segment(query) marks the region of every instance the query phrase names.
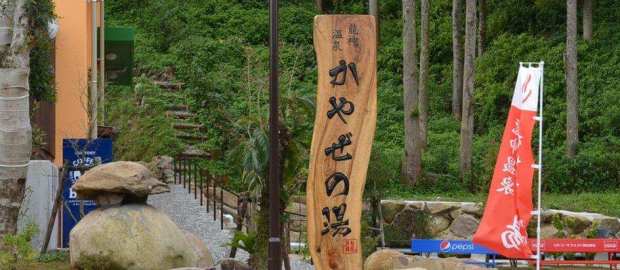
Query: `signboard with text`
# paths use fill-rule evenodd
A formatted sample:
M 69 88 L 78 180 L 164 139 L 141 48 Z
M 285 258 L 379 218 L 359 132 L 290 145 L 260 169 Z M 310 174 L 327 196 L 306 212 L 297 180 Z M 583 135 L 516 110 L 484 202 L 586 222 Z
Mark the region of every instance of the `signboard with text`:
M 444 240 L 422 239 L 412 239 L 411 249 L 413 253 L 434 253 L 457 254 L 497 254 L 497 253 L 481 245 L 475 244 L 471 241 L 467 240 Z
M 310 165 L 307 186 L 308 226 L 308 236 L 311 254 L 317 270 L 330 269 L 363 269 L 362 254 L 360 238 L 362 199 L 366 176 L 376 125 L 376 98 L 377 92 L 376 69 L 376 27 L 374 17 L 362 15 L 323 15 L 315 17 L 314 26 L 314 45 L 317 57 L 318 69 L 318 81 L 316 115 L 310 157 Z
M 61 238 L 62 242 L 62 247 L 67 248 L 69 245 L 69 236 L 70 232 L 79 221 L 83 215 L 85 215 L 96 208 L 95 202 L 91 200 L 81 200 L 77 199 L 77 194 L 73 191 L 72 187 L 82 174 L 83 175 L 88 169 L 101 164 L 113 161 L 112 140 L 108 139 L 98 139 L 94 140 L 80 139 L 65 139 L 63 142 L 63 158 L 68 164 L 68 171 L 65 177 L 63 187 L 63 194 L 62 217 L 61 222 L 62 234 Z
M 620 239 L 541 239 L 541 250 L 545 252 L 582 252 L 587 253 L 610 252 L 616 253 L 620 252 Z M 536 250 L 536 239 L 530 239 L 529 243 L 532 250 Z

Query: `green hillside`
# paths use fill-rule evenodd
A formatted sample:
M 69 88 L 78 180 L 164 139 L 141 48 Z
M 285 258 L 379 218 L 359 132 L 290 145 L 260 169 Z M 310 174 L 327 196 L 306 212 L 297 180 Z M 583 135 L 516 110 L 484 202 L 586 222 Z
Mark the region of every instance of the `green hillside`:
M 620 23 L 620 8 L 614 0 L 597 0 L 594 9 L 594 39 L 590 42 L 579 41 L 580 144 L 577 158 L 571 161 L 565 157 L 566 117 L 564 72 L 565 22 L 565 0 L 488 0 L 487 35 L 484 54 L 476 59 L 475 90 L 474 187 L 484 193 L 490 179 L 509 106 L 519 61 L 545 61 L 545 97 L 544 164 L 545 190 L 555 192 L 588 192 L 607 191 L 620 188 Z M 267 118 L 268 13 L 266 0 L 238 0 L 181 1 L 173 0 L 117 0 L 106 2 L 108 25 L 136 27 L 136 73 L 154 77 L 172 77 L 184 84 L 191 94 L 191 105 L 199 109 L 200 120 L 207 128 L 208 141 L 201 146 L 218 157 L 208 166 L 232 177 L 234 186 L 253 177 L 247 175 L 249 166 L 259 173 L 266 170 L 265 134 Z M 453 119 L 450 113 L 452 54 L 451 19 L 451 0 L 431 0 L 430 40 L 431 44 L 429 145 L 423 157 L 424 178 L 415 190 L 423 193 L 458 192 L 471 185 L 458 180 L 459 122 Z M 316 12 L 312 1 L 282 0 L 281 15 L 282 114 L 295 146 L 297 159 L 289 160 L 287 166 L 294 178 L 303 179 L 314 117 L 313 104 L 316 82 L 316 62 L 312 45 L 312 22 Z M 403 154 L 402 43 L 401 1 L 385 0 L 381 2 L 380 45 L 378 55 L 379 101 L 378 123 L 374 151 L 380 158 L 374 158 L 371 165 L 370 181 L 383 181 L 381 185 L 394 193 L 399 193 L 400 161 Z M 365 1 L 335 0 L 331 7 L 334 13 L 366 13 Z

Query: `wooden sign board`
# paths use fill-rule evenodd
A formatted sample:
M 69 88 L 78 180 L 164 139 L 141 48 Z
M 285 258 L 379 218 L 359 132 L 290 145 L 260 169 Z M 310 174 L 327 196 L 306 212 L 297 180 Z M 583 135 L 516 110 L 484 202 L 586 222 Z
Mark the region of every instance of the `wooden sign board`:
M 376 95 L 377 91 L 376 70 L 376 29 L 374 17 L 362 15 L 324 15 L 315 17 L 314 26 L 314 44 L 317 56 L 318 72 L 317 106 L 310 160 L 309 176 L 307 184 L 308 236 L 311 254 L 317 270 L 338 269 L 359 270 L 363 268 L 360 232 L 361 228 L 360 224 L 363 192 L 376 124 Z

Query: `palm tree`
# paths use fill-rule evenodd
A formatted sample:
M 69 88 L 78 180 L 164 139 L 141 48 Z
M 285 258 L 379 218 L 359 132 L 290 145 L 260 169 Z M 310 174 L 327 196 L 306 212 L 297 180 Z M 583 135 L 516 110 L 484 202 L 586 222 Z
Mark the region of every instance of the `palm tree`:
M 27 10 L 27 0 L 13 0 L 0 2 L 0 112 L 3 116 L 0 122 L 0 236 L 7 234 L 14 234 L 17 229 L 17 220 L 25 189 L 25 180 L 31 153 L 32 143 L 32 130 L 29 117 L 29 64 L 31 44 L 29 44 L 29 38 L 32 32 L 29 26 L 29 18 Z
M 247 83 L 249 111 L 245 116 L 231 122 L 233 133 L 228 137 L 237 138 L 235 145 L 229 157 L 238 164 L 242 182 L 253 196 L 259 199 L 258 215 L 255 220 L 256 226 L 256 247 L 254 254 L 251 254 L 250 263 L 254 269 L 265 269 L 267 262 L 267 251 L 269 231 L 269 192 L 267 183 L 269 167 L 269 153 L 267 97 L 266 82 L 259 82 L 266 79 L 266 76 L 261 76 L 262 66 L 252 66 L 252 61 L 248 61 L 248 69 L 254 70 L 247 72 L 247 80 L 254 83 Z M 281 176 L 283 187 L 281 197 L 283 208 L 287 205 L 291 196 L 298 193 L 305 180 L 303 173 L 306 165 L 307 149 L 303 136 L 296 135 L 307 130 L 301 123 L 307 123 L 313 116 L 314 104 L 310 97 L 302 95 L 300 91 L 295 90 L 292 83 L 301 66 L 296 59 L 293 64 L 284 68 L 282 72 L 283 84 L 281 96 L 280 127 L 280 147 L 282 160 L 280 166 Z M 298 53 L 304 49 L 300 46 L 295 46 Z M 283 245 L 284 249 L 289 245 Z

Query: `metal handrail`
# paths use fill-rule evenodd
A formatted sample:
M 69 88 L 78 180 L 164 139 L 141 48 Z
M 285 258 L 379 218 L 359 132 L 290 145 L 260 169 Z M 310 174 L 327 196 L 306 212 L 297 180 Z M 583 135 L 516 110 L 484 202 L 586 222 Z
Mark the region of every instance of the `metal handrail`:
M 188 193 L 192 193 L 192 183 L 194 186 L 194 198 L 197 199 L 203 200 L 202 196 L 198 199 L 198 185 L 200 185 L 200 194 L 206 194 L 206 200 L 208 203 L 211 199 L 208 192 L 204 193 L 203 192 L 204 185 L 206 181 L 206 187 L 209 187 L 209 182 L 213 182 L 213 194 L 215 201 L 217 197 L 216 193 L 219 187 L 220 191 L 221 196 L 224 192 L 235 197 L 237 201 L 242 197 L 239 193 L 225 188 L 223 185 L 217 185 L 217 181 L 205 170 L 197 167 L 196 159 L 188 157 L 181 156 L 174 160 L 175 184 L 183 184 L 184 188 L 188 188 Z M 306 215 L 295 212 L 284 211 L 284 213 L 303 217 L 307 217 Z M 255 201 L 256 197 L 248 197 L 251 201 Z M 223 199 L 220 195 L 220 201 L 223 203 Z M 207 179 L 204 181 L 205 175 Z M 184 172 L 189 171 L 189 174 Z M 176 160 L 182 161 L 180 163 Z
M 200 205 L 205 206 L 207 214 L 213 206 L 213 221 L 217 220 L 218 198 L 219 200 L 219 209 L 220 229 L 224 230 L 224 215 L 225 207 L 229 207 L 233 212 L 227 211 L 232 214 L 234 219 L 237 224 L 236 231 L 242 231 L 244 226 L 247 228 L 251 226 L 247 219 L 252 215 L 250 204 L 257 201 L 255 196 L 244 195 L 225 188 L 222 180 L 219 180 L 197 164 L 200 159 L 182 155 L 173 159 L 174 181 L 175 184 L 183 185 L 183 188 L 188 188 L 188 195 L 191 195 L 193 185 L 194 199 L 200 201 Z M 295 243 L 301 243 L 307 238 L 303 236 L 303 229 L 294 231 L 299 233 L 297 239 L 291 239 L 290 236 L 292 222 L 307 222 L 307 215 L 297 212 L 285 211 L 284 213 L 295 217 L 286 220 L 283 225 L 287 228 L 288 237 L 288 241 L 298 241 Z M 227 205 L 224 201 L 224 192 L 234 197 L 238 205 Z M 232 259 L 236 255 L 236 251 L 231 250 L 230 255 Z M 246 211 L 241 214 L 240 209 L 245 206 Z M 217 193 L 219 188 L 219 199 Z

